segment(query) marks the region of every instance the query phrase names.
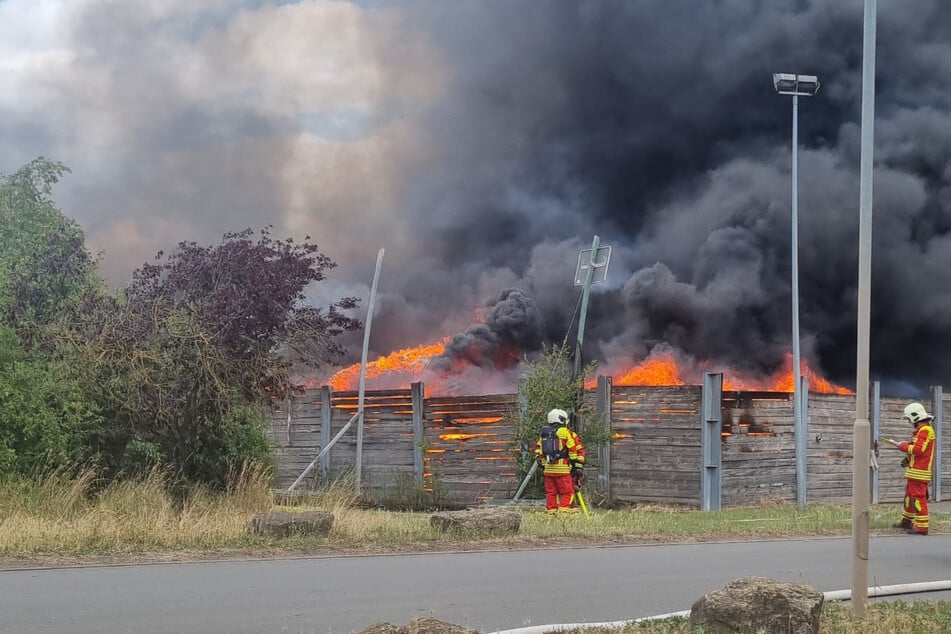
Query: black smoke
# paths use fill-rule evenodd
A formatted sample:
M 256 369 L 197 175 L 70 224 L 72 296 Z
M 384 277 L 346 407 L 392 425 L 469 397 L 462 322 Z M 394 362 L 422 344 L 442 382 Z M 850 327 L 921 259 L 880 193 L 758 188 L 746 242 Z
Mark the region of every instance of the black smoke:
M 803 355 L 813 368 L 839 384 L 855 386 L 859 135 L 863 2 L 780 0 L 768 3 L 709 0 L 644 0 L 633 2 L 418 4 L 411 22 L 434 39 L 454 70 L 444 99 L 422 125 L 435 159 L 410 190 L 408 207 L 416 209 L 421 229 L 447 271 L 473 281 L 476 263 L 485 270 L 508 268 L 514 283 L 539 301 L 549 341 L 560 341 L 572 327 L 578 289 L 571 284 L 575 257 L 595 233 L 615 248 L 610 284 L 595 290 L 587 320 L 586 356 L 607 363 L 642 360 L 655 347 L 666 343 L 695 358 L 746 371 L 768 373 L 778 368 L 791 347 L 790 202 L 791 100 L 773 92 L 773 72 L 817 73 L 823 85 L 817 97 L 799 99 L 800 314 Z M 916 0 L 879 8 L 873 285 L 872 375 L 895 389 L 914 390 L 951 382 L 951 91 L 950 5 L 940 0 Z M 555 253 L 539 245 L 560 245 L 558 267 L 546 265 Z
M 444 353 L 430 362 L 430 368 L 450 372 L 457 369 L 466 369 L 470 366 L 486 369 L 506 370 L 518 364 L 525 354 L 536 352 L 542 345 L 543 319 L 534 300 L 518 289 L 504 289 L 495 300 L 486 315 L 484 323 L 471 326 L 465 332 L 452 336 L 445 346 Z
M 823 85 L 817 97 L 800 99 L 800 297 L 803 355 L 813 369 L 848 387 L 855 381 L 862 33 L 862 0 L 604 0 L 501 2 L 268 3 L 225 0 L 206 10 L 195 3 L 169 2 L 151 12 L 131 11 L 118 0 L 84 0 L 56 38 L 53 72 L 38 64 L 18 85 L 17 99 L 0 102 L 0 149 L 23 162 L 43 153 L 73 167 L 63 209 L 79 218 L 108 258 L 124 254 L 128 271 L 182 239 L 212 242 L 226 232 L 274 223 L 276 233 L 310 234 L 339 265 L 332 276 L 341 297 L 366 293 L 376 248 L 387 247 L 370 351 L 376 355 L 458 334 L 449 349 L 477 365 L 511 345 L 530 350 L 570 337 L 577 325 L 579 289 L 572 284 L 577 254 L 596 235 L 614 250 L 608 282 L 594 289 L 587 318 L 584 355 L 606 367 L 634 363 L 666 345 L 700 362 L 764 374 L 776 369 L 791 348 L 790 175 L 791 101 L 772 90 L 773 72 L 816 73 Z M 951 6 L 944 0 L 879 3 L 871 331 L 872 376 L 899 391 L 951 384 Z M 502 289 L 521 289 L 520 311 L 471 328 L 474 307 L 495 307 Z

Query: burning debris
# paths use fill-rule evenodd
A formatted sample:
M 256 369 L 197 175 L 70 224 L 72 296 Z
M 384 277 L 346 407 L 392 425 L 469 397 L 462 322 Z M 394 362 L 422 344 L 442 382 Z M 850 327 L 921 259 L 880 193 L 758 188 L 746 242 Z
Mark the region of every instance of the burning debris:
M 507 347 L 495 345 L 502 339 L 496 335 L 486 336 L 486 332 L 492 332 L 485 323 L 454 337 L 445 339 L 442 344 L 425 345 L 399 351 L 368 364 L 367 385 L 373 389 L 408 387 L 411 382 L 421 381 L 426 385 L 428 394 L 461 394 L 493 393 L 493 389 L 515 392 L 518 366 L 516 362 L 528 352 L 515 346 Z M 724 376 L 723 391 L 752 391 L 793 393 L 792 362 L 791 354 L 787 354 L 781 367 L 769 375 L 756 377 L 714 364 L 698 362 L 666 346 L 659 346 L 647 359 L 627 364 L 615 363 L 596 370 L 596 374 L 610 376 L 615 385 L 648 386 L 699 385 L 704 372 L 722 372 Z M 801 371 L 809 380 L 809 389 L 815 392 L 844 395 L 854 394 L 847 388 L 834 384 L 815 373 L 806 362 L 801 362 Z M 356 390 L 359 373 L 358 363 L 336 373 L 329 382 L 336 390 Z M 497 364 L 497 354 L 474 354 L 502 350 L 510 351 Z M 585 386 L 591 390 L 595 387 L 596 380 L 592 377 Z M 525 302 L 522 294 L 517 302 Z M 498 381 L 504 375 L 506 382 Z M 467 341 L 472 345 L 460 345 Z M 453 340 L 457 345 L 449 346 Z

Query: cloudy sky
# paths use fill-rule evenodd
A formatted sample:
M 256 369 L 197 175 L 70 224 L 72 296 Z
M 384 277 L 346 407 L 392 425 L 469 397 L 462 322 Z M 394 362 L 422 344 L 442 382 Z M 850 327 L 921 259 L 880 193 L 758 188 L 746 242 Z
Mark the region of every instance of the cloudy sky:
M 90 250 L 102 252 L 102 275 L 119 287 L 137 266 L 183 239 L 215 244 L 225 232 L 272 225 L 279 236 L 311 237 L 339 266 L 314 294 L 315 302 L 351 294 L 366 297 L 378 248 L 386 248 L 371 349 L 375 355 L 452 335 L 500 338 L 528 349 L 566 337 L 579 300 L 572 282 L 578 251 L 596 234 L 614 249 L 608 283 L 596 288 L 587 322 L 586 356 L 608 365 L 635 362 L 666 346 L 691 359 L 751 372 L 772 372 L 790 349 L 790 100 L 773 92 L 772 72 L 817 73 L 823 85 L 818 97 L 800 100 L 800 301 L 804 359 L 833 381 L 854 385 L 862 0 L 651 0 L 579 2 L 389 1 L 136 0 L 0 0 L 0 171 L 10 172 L 41 154 L 62 161 L 73 170 L 56 192 L 59 205 L 86 228 Z M 951 5 L 945 0 L 879 2 L 872 345 L 872 376 L 905 393 L 951 383 L 951 86 Z M 478 313 L 490 319 L 471 329 Z

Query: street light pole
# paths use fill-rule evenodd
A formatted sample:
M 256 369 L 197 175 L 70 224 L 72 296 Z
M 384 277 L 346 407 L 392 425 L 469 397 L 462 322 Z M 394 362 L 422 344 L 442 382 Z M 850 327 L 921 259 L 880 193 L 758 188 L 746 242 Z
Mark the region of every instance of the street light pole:
M 853 431 L 852 526 L 852 572 L 851 601 L 852 615 L 857 619 L 864 619 L 866 615 L 869 547 L 869 499 L 871 428 L 869 419 L 870 313 L 874 126 L 876 24 L 877 0 L 865 0 L 864 9 L 860 179 L 859 257 L 857 301 L 857 343 L 856 414 Z
M 792 286 L 792 334 L 794 421 L 795 426 L 797 489 L 797 506 L 801 509 L 805 507 L 806 499 L 806 433 L 802 409 L 800 351 L 799 306 L 798 227 L 798 94 L 792 94 L 792 181 L 791 204 L 791 264 Z
M 806 501 L 806 427 L 802 409 L 799 320 L 798 221 L 798 96 L 814 96 L 818 91 L 820 85 L 816 76 L 781 73 L 773 76 L 775 87 L 778 93 L 792 96 L 792 168 L 791 217 L 791 265 L 792 323 L 793 389 L 793 402 L 796 454 L 797 504 L 799 508 L 804 508 Z

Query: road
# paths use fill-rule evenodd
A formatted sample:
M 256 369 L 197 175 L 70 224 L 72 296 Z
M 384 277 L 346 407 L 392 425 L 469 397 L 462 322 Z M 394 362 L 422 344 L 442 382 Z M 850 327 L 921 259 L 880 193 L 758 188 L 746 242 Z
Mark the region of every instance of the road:
M 807 584 L 824 591 L 851 587 L 851 540 L 845 537 L 813 540 L 487 552 L 237 561 L 0 571 L 0 632 L 89 633 L 257 633 L 268 632 L 345 634 L 384 620 L 401 626 L 418 616 L 429 616 L 486 632 L 537 624 L 618 621 L 688 609 L 697 597 L 736 578 L 753 575 Z M 951 535 L 909 536 L 873 537 L 870 542 L 869 586 L 951 579 Z M 562 600 L 565 583 L 572 601 Z

